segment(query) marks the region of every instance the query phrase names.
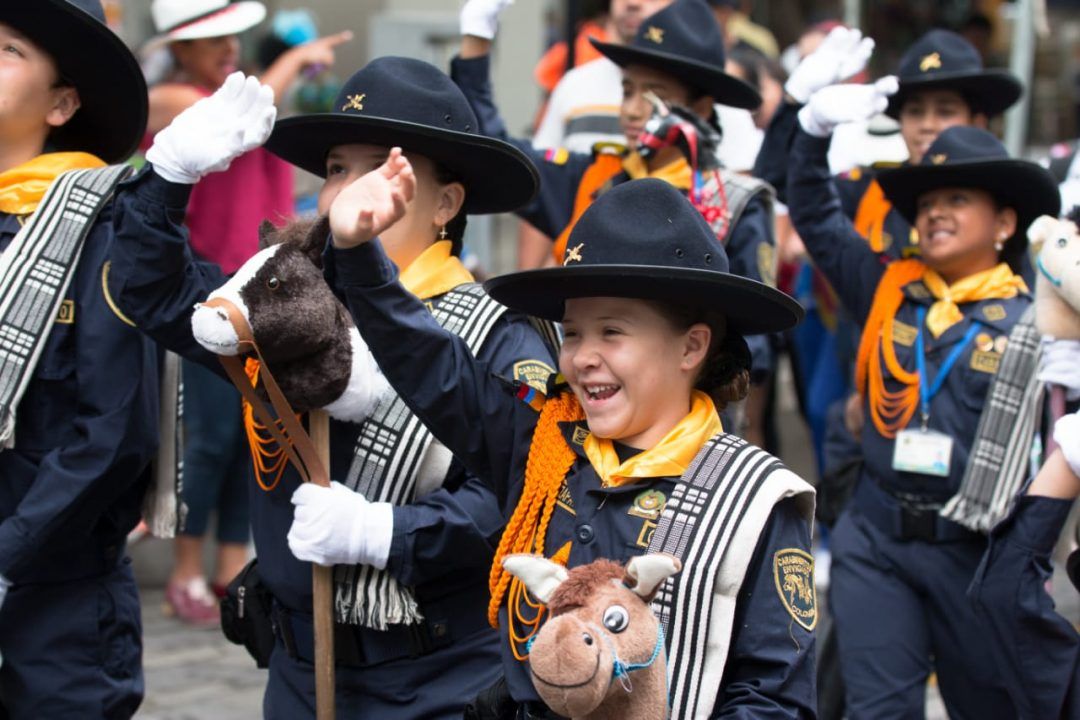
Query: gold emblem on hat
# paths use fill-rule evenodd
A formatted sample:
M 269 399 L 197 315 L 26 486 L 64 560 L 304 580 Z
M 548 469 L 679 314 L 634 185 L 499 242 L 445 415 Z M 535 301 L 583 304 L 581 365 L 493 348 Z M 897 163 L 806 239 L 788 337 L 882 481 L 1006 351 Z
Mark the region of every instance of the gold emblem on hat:
M 939 69 L 942 67 L 942 63 L 940 55 L 938 52 L 933 52 L 925 56 L 921 59 L 919 67 L 922 72 L 927 72 L 933 69 Z
M 362 94 L 350 95 L 347 96 L 347 102 L 342 106 L 341 111 L 343 112 L 350 109 L 361 111 L 364 109 L 363 101 L 366 97 L 366 93 L 360 93 Z
M 664 29 L 654 26 L 650 26 L 646 32 L 646 39 L 647 39 L 657 44 L 662 44 L 663 42 Z
M 565 266 L 572 262 L 578 262 L 582 261 L 581 251 L 584 246 L 584 242 L 572 248 L 568 248 L 566 252 L 563 265 Z
M 947 154 L 943 153 L 938 153 L 940 154 L 935 154 L 930 157 L 931 163 L 935 165 L 941 165 L 945 163 L 948 158 Z

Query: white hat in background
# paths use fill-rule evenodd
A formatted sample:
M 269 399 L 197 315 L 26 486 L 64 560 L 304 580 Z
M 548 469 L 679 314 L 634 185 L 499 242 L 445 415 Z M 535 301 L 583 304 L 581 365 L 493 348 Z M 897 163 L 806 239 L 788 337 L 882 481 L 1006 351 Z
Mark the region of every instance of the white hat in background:
M 238 34 L 260 23 L 266 17 L 266 7 L 260 2 L 249 0 L 231 3 L 226 0 L 153 0 L 151 12 L 155 27 L 159 34 L 149 42 L 148 47 L 175 41 L 217 37 Z

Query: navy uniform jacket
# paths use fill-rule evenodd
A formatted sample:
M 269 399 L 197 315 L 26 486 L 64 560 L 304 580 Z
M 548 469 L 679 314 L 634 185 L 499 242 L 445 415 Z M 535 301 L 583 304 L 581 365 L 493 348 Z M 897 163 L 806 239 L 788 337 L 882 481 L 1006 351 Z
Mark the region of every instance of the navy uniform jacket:
M 458 57 L 451 62 L 451 76 L 465 95 L 478 119 L 481 133 L 511 143 L 527 154 L 541 174 L 540 191 L 534 201 L 514 212 L 551 238 L 558 237 L 571 220 L 578 188 L 587 170 L 594 162 L 594 155 L 585 153 L 560 153 L 551 157 L 547 152 L 534 149 L 528 141 L 510 136 L 494 102 L 490 82 L 490 55 L 466 60 Z M 761 250 L 761 245 L 774 246 L 774 231 L 768 225 L 772 220 L 761 197 L 757 195 L 751 199 L 735 226 L 729 232 L 725 244 L 731 273 L 775 285 L 774 253 Z M 757 373 L 771 371 L 773 362 L 768 336 L 747 336 L 747 343 L 752 353 L 753 367 Z M 625 182 L 631 180 L 628 174 L 620 173 L 613 182 Z M 762 258 L 768 258 L 768 268 L 762 273 Z
M 885 271 L 887 258 L 874 253 L 843 213 L 826 161 L 829 138 L 815 138 L 799 129 L 793 145 L 788 191 L 792 221 L 818 268 L 823 272 L 860 328 L 868 316 L 876 288 Z M 971 342 L 960 357 L 939 393 L 931 400 L 929 426 L 954 439 L 949 477 L 945 478 L 892 470 L 894 440 L 881 436 L 871 421 L 868 408 L 861 439 L 865 459 L 864 474 L 893 493 L 911 494 L 918 502 L 937 503 L 949 499 L 959 488 L 982 409 L 997 365 Z M 982 301 L 958 306 L 965 318 L 936 338 L 925 328 L 926 364 L 930 378 L 936 378 L 944 359 L 973 323 L 980 324 L 979 333 L 1000 344 L 999 337 L 1006 336 L 1032 301 L 1031 295 L 1022 292 L 1012 299 Z M 934 299 L 920 281 L 904 287 L 905 299 L 897 313 L 896 352 L 898 361 L 908 371 L 916 370 L 914 334 L 917 325 L 916 312 L 920 306 L 928 311 Z M 918 427 L 918 410 L 910 426 Z M 889 389 L 900 388 L 894 382 Z
M 1054 610 L 1054 601 L 1046 591 L 1046 583 L 1052 575 L 1051 554 L 1074 503 L 1070 500 L 1030 495 L 1019 497 L 1010 517 L 996 527 L 969 591 L 976 612 L 991 635 L 994 658 L 1007 689 L 1023 720 L 1080 717 L 1080 636 L 1072 625 Z
M 388 379 L 418 416 L 473 473 L 490 483 L 508 517 L 516 505 L 522 490 L 525 464 L 538 412 L 514 397 L 511 385 L 498 377 L 498 368 L 471 356 L 461 340 L 436 325 L 422 305 L 396 282 L 396 271 L 375 241 L 350 250 L 335 250 L 338 281 L 357 324 Z M 814 717 L 815 711 L 814 634 L 801 628 L 782 606 L 771 568 L 774 553 L 785 548 L 810 549 L 809 528 L 791 500 L 776 505 L 755 550 L 737 605 L 732 642 L 723 685 L 713 714 L 718 717 L 775 718 Z M 668 496 L 678 478 L 654 478 L 615 488 L 604 488 L 574 436 L 583 427 L 568 423 L 563 430 L 577 454 L 544 541 L 548 556 L 571 540 L 570 567 L 605 558 L 624 561 L 645 551 L 651 529 L 649 517 L 633 513 L 636 498 L 653 489 Z M 512 695 L 518 702 L 538 699 L 525 670 L 504 645 L 504 664 Z M 501 615 L 503 643 L 507 643 L 505 610 Z
M 17 409 L 15 447 L 0 451 L 0 574 L 17 584 L 44 581 L 54 582 L 94 576 L 111 569 L 123 552 L 126 535 L 139 521 L 142 499 L 150 477 L 149 463 L 157 447 L 158 399 L 157 349 L 117 314 L 102 288 L 107 249 L 112 237 L 111 206 L 106 206 L 88 235 L 59 318 L 53 326 L 29 386 Z M 5 251 L 21 226 L 18 217 L 0 213 L 0 251 Z
M 778 197 L 784 204 L 789 204 L 787 188 L 792 146 L 799 128 L 797 114 L 803 105 L 785 101 L 780 106 L 770 122 L 753 169 L 753 175 L 768 182 L 777 189 Z M 875 168 L 859 168 L 834 179 L 844 214 L 850 219 L 854 220 L 862 198 L 876 174 Z M 893 260 L 912 255 L 910 249 L 906 254 L 904 249 L 912 247 L 912 227 L 894 208 L 887 213 L 884 225 L 884 232 L 890 239 L 885 243 L 884 254 Z
M 117 200 L 116 237 L 109 280 L 115 298 L 141 329 L 170 349 L 221 372 L 218 360 L 194 341 L 190 326 L 192 306 L 226 281 L 217 266 L 194 261 L 182 225 L 191 186 L 169 184 L 152 172 L 144 172 L 125 185 Z M 460 463 L 453 463 L 444 487 L 410 504 L 394 508 L 393 538 L 387 568 L 401 583 L 415 588 L 422 609 L 452 596 L 466 596 L 467 601 L 453 603 L 475 605 L 482 618 L 487 595 L 487 577 L 496 543 L 504 522 L 494 497 L 482 483 L 466 474 Z M 293 519 L 292 495 L 301 480 L 290 464 L 277 488 L 267 493 L 252 484 L 252 524 L 261 575 L 277 601 L 293 612 L 311 613 L 311 565 L 295 559 L 285 540 Z M 483 346 L 481 357 L 510 375 L 516 362 L 535 359 L 552 365 L 550 353 L 530 324 L 519 316 L 508 315 L 496 325 Z M 331 477 L 344 477 L 351 463 L 359 424 L 331 421 Z M 379 632 L 364 629 L 363 643 L 380 643 Z

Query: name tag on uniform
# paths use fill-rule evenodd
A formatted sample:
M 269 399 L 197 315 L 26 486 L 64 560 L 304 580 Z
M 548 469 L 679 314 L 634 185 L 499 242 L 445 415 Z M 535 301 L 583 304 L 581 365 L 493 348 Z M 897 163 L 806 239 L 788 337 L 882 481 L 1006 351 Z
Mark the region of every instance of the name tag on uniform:
M 932 430 L 913 430 L 907 429 L 899 432 L 896 436 L 892 466 L 894 470 L 946 477 L 949 473 L 953 440 L 948 435 Z

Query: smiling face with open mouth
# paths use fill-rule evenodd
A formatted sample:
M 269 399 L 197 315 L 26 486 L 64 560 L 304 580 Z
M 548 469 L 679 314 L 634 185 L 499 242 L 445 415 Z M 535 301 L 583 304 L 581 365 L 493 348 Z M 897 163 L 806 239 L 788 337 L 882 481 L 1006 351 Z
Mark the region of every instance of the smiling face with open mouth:
M 994 244 L 1006 242 L 1016 230 L 1016 212 L 1010 208 L 999 208 L 991 195 L 987 191 L 971 188 L 939 188 L 920 195 L 917 204 L 916 228 L 919 234 L 919 245 L 922 258 L 929 266 L 950 281 L 993 267 L 999 260 L 999 253 Z
M 622 298 L 575 298 L 567 300 L 563 323 L 565 338 L 560 354 L 560 369 L 584 409 L 590 431 L 599 437 L 612 439 L 635 448 L 647 449 L 655 445 L 689 412 L 691 391 L 699 369 L 708 350 L 710 335 L 706 326 L 700 324 L 684 331 L 677 328 L 648 301 Z

